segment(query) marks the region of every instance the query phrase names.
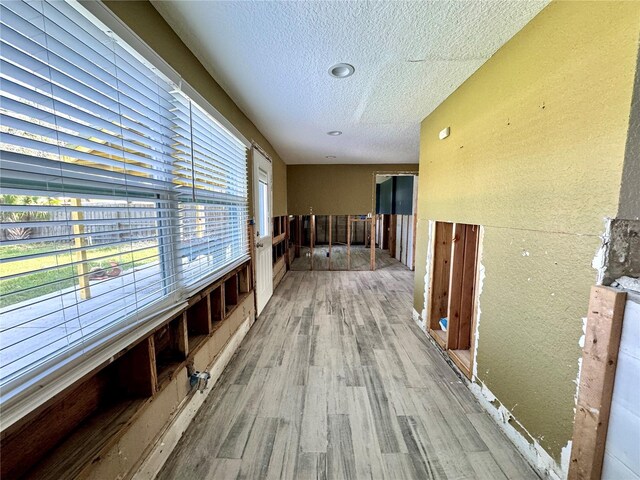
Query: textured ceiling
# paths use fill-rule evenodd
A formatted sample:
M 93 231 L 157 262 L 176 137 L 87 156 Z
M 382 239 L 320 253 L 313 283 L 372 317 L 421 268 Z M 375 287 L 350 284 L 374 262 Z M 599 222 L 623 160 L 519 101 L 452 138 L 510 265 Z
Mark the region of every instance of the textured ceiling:
M 284 161 L 289 164 L 316 163 L 414 163 L 418 161 L 419 123 L 546 5 L 549 1 L 429 1 L 409 2 L 387 1 L 184 1 L 153 1 L 154 6 L 213 76 L 268 139 Z M 329 67 L 340 62 L 351 63 L 357 70 L 351 78 L 338 79 L 328 76 Z M 342 130 L 344 134 L 335 138 L 325 134 L 331 130 Z

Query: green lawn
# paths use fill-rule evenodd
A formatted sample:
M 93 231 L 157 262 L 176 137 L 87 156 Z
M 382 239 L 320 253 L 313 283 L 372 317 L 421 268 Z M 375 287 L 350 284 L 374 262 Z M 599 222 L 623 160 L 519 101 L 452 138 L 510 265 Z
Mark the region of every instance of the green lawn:
M 71 253 L 65 252 L 58 247 L 57 254 L 18 261 L 0 265 L 0 296 L 0 308 L 74 286 L 77 282 L 77 267 L 73 265 L 66 265 L 74 261 Z M 144 248 L 146 245 L 134 245 L 126 250 L 119 248 L 108 247 L 89 250 L 87 254 L 89 260 L 104 257 L 100 260 L 89 261 L 89 269 L 93 267 L 108 267 L 111 260 L 118 262 L 125 270 L 156 261 L 158 252 L 157 247 L 153 246 Z M 49 252 L 53 247 L 42 244 L 29 244 L 0 247 L 0 258 L 11 258 L 27 253 L 32 254 Z M 29 272 L 33 273 L 10 279 L 2 280 L 1 278 L 19 273 Z M 55 265 L 59 268 L 52 270 L 41 270 Z M 143 248 L 133 253 L 129 250 Z

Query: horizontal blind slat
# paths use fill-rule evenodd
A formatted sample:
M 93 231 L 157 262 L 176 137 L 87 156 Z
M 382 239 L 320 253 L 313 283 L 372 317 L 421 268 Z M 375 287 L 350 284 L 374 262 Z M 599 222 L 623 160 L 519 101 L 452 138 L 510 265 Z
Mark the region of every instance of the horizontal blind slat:
M 134 51 L 75 4 L 54 1 L 26 2 L 20 0 L 0 5 L 0 214 L 0 313 L 10 321 L 0 324 L 0 383 L 3 399 L 13 397 L 33 375 L 71 356 L 79 361 L 106 338 L 184 299 L 204 281 L 249 258 L 247 157 L 244 144 Z

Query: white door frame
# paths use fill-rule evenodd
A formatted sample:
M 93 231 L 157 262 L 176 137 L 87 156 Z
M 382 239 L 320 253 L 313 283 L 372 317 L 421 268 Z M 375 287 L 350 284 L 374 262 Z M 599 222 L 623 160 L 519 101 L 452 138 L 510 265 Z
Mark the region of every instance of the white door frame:
M 273 293 L 272 240 L 273 217 L 272 213 L 273 197 L 272 164 L 270 159 L 259 149 L 254 146 L 252 150 L 253 168 L 253 194 L 255 245 L 254 257 L 255 261 L 256 283 L 256 294 L 257 316 L 263 310 Z M 268 204 L 264 210 L 260 208 L 266 202 Z M 263 190 L 266 182 L 266 192 Z

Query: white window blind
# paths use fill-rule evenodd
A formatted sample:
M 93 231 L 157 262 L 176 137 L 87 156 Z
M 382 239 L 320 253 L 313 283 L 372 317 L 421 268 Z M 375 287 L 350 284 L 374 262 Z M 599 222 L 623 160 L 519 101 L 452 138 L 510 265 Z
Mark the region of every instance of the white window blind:
M 53 372 L 62 362 L 80 361 L 115 331 L 130 328 L 184 299 L 201 283 L 248 257 L 247 221 L 248 217 L 246 149 L 244 144 L 101 24 L 73 4 L 56 1 L 13 1 L 0 3 L 0 383 L 3 401 L 43 372 Z

